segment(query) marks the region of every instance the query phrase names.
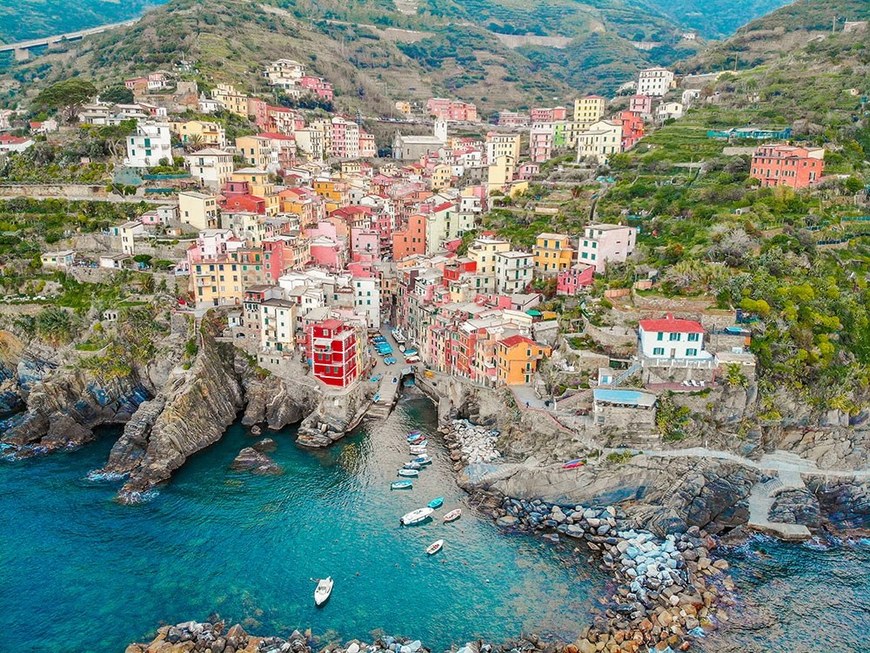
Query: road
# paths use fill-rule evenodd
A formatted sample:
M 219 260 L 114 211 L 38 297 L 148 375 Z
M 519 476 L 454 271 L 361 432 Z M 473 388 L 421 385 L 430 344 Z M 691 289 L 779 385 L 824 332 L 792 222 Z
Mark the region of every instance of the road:
M 0 52 L 6 52 L 18 50 L 28 50 L 32 48 L 44 46 L 63 41 L 72 41 L 81 39 L 87 36 L 97 34 L 119 27 L 133 25 L 140 19 L 139 18 L 117 23 L 108 24 L 88 29 L 14 43 L 6 44 L 0 44 Z

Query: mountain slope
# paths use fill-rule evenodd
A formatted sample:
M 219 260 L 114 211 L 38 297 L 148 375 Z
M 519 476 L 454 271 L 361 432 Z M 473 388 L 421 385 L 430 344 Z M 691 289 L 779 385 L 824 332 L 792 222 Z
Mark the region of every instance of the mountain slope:
M 733 34 L 736 30 L 750 21 L 767 14 L 787 4 L 793 0 L 742 0 L 738 2 L 731 0 L 647 0 L 648 4 L 654 7 L 664 15 L 669 17 L 676 23 L 695 30 L 703 37 L 721 39 Z
M 760 65 L 775 60 L 784 55 L 801 50 L 809 41 L 830 34 L 833 26 L 842 29 L 844 21 L 870 20 L 870 0 L 798 0 L 792 4 L 781 8 L 744 26 L 731 38 L 713 45 L 702 53 L 680 65 L 679 69 L 684 72 L 711 71 L 731 68 L 736 64 L 741 69 Z M 870 38 L 865 31 L 864 38 Z
M 166 0 L 29 0 L 25 2 L 14 2 L 3 0 L 0 3 L 0 43 L 11 43 L 46 36 L 74 31 L 126 20 L 137 17 L 150 7 L 161 4 Z

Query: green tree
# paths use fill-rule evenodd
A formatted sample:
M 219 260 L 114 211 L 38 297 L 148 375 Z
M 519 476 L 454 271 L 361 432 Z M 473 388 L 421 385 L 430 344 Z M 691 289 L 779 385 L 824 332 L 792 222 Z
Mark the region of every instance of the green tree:
M 100 100 L 107 103 L 124 104 L 129 104 L 134 102 L 134 95 L 131 90 L 122 85 L 115 85 L 109 87 L 100 93 Z
M 65 122 L 72 122 L 83 104 L 97 95 L 97 88 L 89 81 L 76 78 L 72 78 L 55 83 L 41 91 L 33 103 L 38 107 L 57 111 Z

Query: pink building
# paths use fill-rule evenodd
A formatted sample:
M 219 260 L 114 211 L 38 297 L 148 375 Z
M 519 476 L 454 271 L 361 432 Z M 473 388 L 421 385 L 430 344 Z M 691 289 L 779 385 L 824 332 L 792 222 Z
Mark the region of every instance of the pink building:
M 629 111 L 622 111 L 619 117 L 622 124 L 622 145 L 623 151 L 631 149 L 645 134 L 645 128 L 643 119 L 640 113 Z
M 579 238 L 578 257 L 578 263 L 593 266 L 596 273 L 604 273 L 607 262 L 616 263 L 623 263 L 635 250 L 637 228 L 621 225 L 597 223 L 585 226 L 583 235 Z
M 573 267 L 558 273 L 557 278 L 557 295 L 575 296 L 581 289 L 592 285 L 594 280 L 595 267 L 581 263 Z
M 326 268 L 332 271 L 337 271 L 343 269 L 346 263 L 346 259 L 345 250 L 343 246 L 331 238 L 324 236 L 319 236 L 310 241 L 310 254 L 312 262 L 318 266 Z
M 268 132 L 276 132 L 289 135 L 293 133 L 297 130 L 305 127 L 305 122 L 303 117 L 297 111 L 285 107 L 273 106 L 267 106 L 267 120 L 266 127 Z
M 653 97 L 646 95 L 633 95 L 629 101 L 629 111 L 636 113 L 647 119 L 652 116 L 653 108 Z
M 334 97 L 334 92 L 333 85 L 329 82 L 320 77 L 304 76 L 299 81 L 299 86 L 310 91 L 320 98 L 328 101 L 332 101 Z
M 532 123 L 546 123 L 559 121 L 563 121 L 567 119 L 567 111 L 566 107 L 558 106 L 559 107 L 545 108 L 535 108 L 531 109 L 530 116 Z
M 523 181 L 529 180 L 540 172 L 540 166 L 538 163 L 526 162 L 521 165 L 517 168 L 516 179 Z
M 453 121 L 465 121 L 474 122 L 478 120 L 477 110 L 475 105 L 457 100 L 453 100 L 442 98 L 430 98 L 427 102 L 427 112 L 432 116 L 438 119 Z
M 252 116 L 255 124 L 262 129 L 268 128 L 268 106 L 266 102 L 260 99 L 254 98 L 248 98 L 247 103 L 248 106 L 247 111 L 249 116 Z
M 370 261 L 380 260 L 380 234 L 374 229 L 355 227 L 351 229 L 351 260 L 355 262 Z
M 554 131 L 551 126 L 545 126 L 541 127 L 533 127 L 530 131 L 530 158 L 533 162 L 540 163 L 548 160 L 552 157 L 552 153 L 554 138 Z
M 509 111 L 499 112 L 498 123 L 499 126 L 508 127 L 517 127 L 528 126 L 530 122 L 530 118 L 529 114 Z
M 360 158 L 373 158 L 377 156 L 377 149 L 374 135 L 370 134 L 366 132 L 360 131 L 359 138 L 359 154 Z

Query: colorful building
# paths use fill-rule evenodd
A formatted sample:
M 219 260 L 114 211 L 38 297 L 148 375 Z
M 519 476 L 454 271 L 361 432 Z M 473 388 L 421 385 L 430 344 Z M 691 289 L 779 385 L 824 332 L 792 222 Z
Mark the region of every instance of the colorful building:
M 760 180 L 763 187 L 786 186 L 797 189 L 807 188 L 821 179 L 824 169 L 825 149 L 816 147 L 810 148 L 780 144 L 774 145 L 765 145 L 758 148 L 753 155 L 751 167 L 751 177 Z
M 616 263 L 623 263 L 635 251 L 637 228 L 612 224 L 592 224 L 585 227 L 583 236 L 579 239 L 578 254 L 578 262 L 592 265 L 597 273 L 604 273 L 607 262 Z
M 560 271 L 557 276 L 557 286 L 556 291 L 558 295 L 575 296 L 585 288 L 591 286 L 594 281 L 595 267 L 587 264 L 579 263 L 578 264 L 566 270 Z
M 351 385 L 362 373 L 357 348 L 357 338 L 355 328 L 340 320 L 330 319 L 309 326 L 310 360 L 314 377 L 326 385 L 335 388 L 345 388 Z
M 498 341 L 496 351 L 497 377 L 498 385 L 518 385 L 531 383 L 533 375 L 537 372 L 540 362 L 551 353 L 551 348 L 545 345 L 540 344 L 527 337 L 519 335 L 514 335 Z
M 574 262 L 575 251 L 571 243 L 571 238 L 567 235 L 551 233 L 542 233 L 537 236 L 535 246 L 533 250 L 535 269 L 542 275 L 554 275 L 561 271 L 569 269 Z

